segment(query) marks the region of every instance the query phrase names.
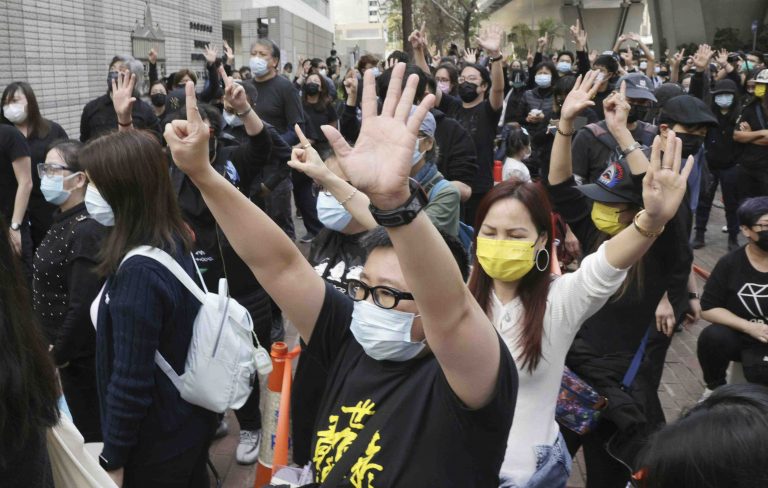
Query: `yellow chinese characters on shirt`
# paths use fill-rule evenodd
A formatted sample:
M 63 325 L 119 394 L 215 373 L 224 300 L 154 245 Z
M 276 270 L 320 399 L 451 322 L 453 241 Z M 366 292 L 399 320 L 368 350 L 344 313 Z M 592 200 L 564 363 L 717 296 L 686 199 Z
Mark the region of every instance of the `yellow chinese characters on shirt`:
M 320 483 L 324 482 L 334 466 L 342 457 L 364 427 L 366 418 L 372 416 L 375 412 L 375 403 L 369 399 L 364 401 L 359 401 L 355 406 L 341 407 L 342 415 L 330 415 L 328 429 L 317 432 L 317 440 L 314 452 L 313 462 L 317 476 L 316 482 Z M 373 488 L 376 475 L 383 470 L 383 466 L 372 461 L 381 448 L 378 441 L 382 438 L 377 430 L 372 437 L 362 456 L 357 459 L 350 471 L 348 479 L 354 488 Z

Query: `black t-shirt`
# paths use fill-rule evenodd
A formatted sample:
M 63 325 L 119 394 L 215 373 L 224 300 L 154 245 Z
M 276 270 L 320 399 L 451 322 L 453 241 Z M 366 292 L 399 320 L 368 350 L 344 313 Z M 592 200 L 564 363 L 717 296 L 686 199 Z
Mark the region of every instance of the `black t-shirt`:
M 275 127 L 280 134 L 284 133 L 293 128 L 294 124 L 303 122 L 303 111 L 299 94 L 290 81 L 281 76 L 276 76 L 266 81 L 260 82 L 252 80 L 258 91 L 256 105 L 259 115 L 262 119 Z
M 768 146 L 761 146 L 756 144 L 748 143 L 746 144 L 740 144 L 742 150 L 738 162 L 748 169 L 768 168 Z M 747 122 L 753 131 L 756 131 L 768 129 L 768 114 L 762 107 L 759 101 L 745 107 L 740 118 L 740 122 Z
M 12 126 L 0 124 L 0 212 L 9 224 L 13 213 L 15 198 L 18 185 L 13 167 L 13 162 L 19 158 L 30 156 L 30 149 L 26 139 L 22 133 Z
M 326 104 L 324 107 L 317 104 L 310 104 L 304 100 L 303 107 L 306 117 L 306 132 L 307 137 L 323 145 L 327 145 L 327 140 L 324 134 L 320 128 L 323 125 L 331 124 L 336 121 L 338 117 L 331 103 Z
M 368 454 L 358 460 L 351 479 L 352 486 L 379 487 L 496 487 L 514 411 L 517 392 L 517 373 L 510 353 L 499 337 L 501 356 L 496 390 L 489 404 L 478 410 L 468 410 L 452 391 L 434 355 L 403 362 L 377 361 L 367 355 L 349 330 L 353 308 L 353 301 L 327 284 L 325 300 L 307 350 L 329 371 L 329 378 L 317 420 L 311 459 L 316 474 L 315 481 L 322 482 L 340 457 L 338 451 L 347 449 L 376 411 L 393 407 L 386 402 L 399 387 L 408 389 L 407 399 L 392 412 L 387 422 L 364 450 Z
M 768 323 L 768 273 L 761 272 L 755 269 L 749 261 L 746 252 L 746 247 L 742 247 L 720 258 L 706 283 L 701 300 L 702 309 L 724 308 L 742 318 L 753 322 Z
M 111 97 L 108 93 L 86 103 L 81 116 L 80 137 L 81 142 L 87 142 L 100 136 L 118 130 L 118 120 Z M 137 98 L 132 107 L 132 123 L 134 128 L 149 130 L 155 134 L 161 140 L 161 129 L 160 122 L 153 109 L 143 101 Z
M 472 193 L 485 193 L 493 187 L 494 142 L 501 110 L 497 111 L 493 109 L 489 101 L 485 100 L 474 108 L 464 108 L 460 99 L 449 95 L 442 95 L 439 110 L 456 119 L 470 134 L 475 144 L 477 159 L 478 171 L 472 185 Z

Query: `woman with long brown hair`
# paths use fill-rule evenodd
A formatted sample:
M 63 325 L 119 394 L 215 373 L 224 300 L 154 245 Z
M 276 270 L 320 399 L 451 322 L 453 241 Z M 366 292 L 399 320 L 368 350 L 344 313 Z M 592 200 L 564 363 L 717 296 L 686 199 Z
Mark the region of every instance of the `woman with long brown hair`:
M 193 279 L 197 279 L 191 250 L 190 234 L 183 221 L 171 183 L 166 155 L 155 137 L 146 131 L 126 130 L 97 138 L 82 149 L 79 158 L 90 181 L 85 197 L 86 208 L 93 219 L 112 228 L 101 248 L 99 271 L 107 280 L 92 312 L 96 329 L 96 372 L 104 446 L 100 458 L 101 464 L 120 487 L 208 487 L 206 467 L 207 449 L 217 424 L 216 414 L 184 401 L 171 381 L 154 362 L 158 351 L 178 374 L 182 374 L 200 303 L 165 266 L 145 256 L 133 256 L 121 263 L 128 252 L 139 246 L 159 248 L 172 256 Z
M 513 180 L 499 184 L 478 205 L 476 224 L 475 258 L 479 266 L 474 267 L 469 283 L 470 290 L 489 316 L 511 351 L 518 369 L 520 392 L 501 473 L 501 487 L 564 487 L 570 471 L 570 460 L 555 420 L 555 407 L 566 355 L 582 322 L 603 306 L 618 289 L 626 277 L 626 271 L 650 248 L 659 232 L 675 213 L 685 193 L 687 175 L 692 165 L 688 164 L 680 175 L 680 162 L 672 163 L 678 141 L 672 138 L 664 162 L 660 157 L 660 142 L 656 142 L 654 156 L 644 183 L 643 198 L 646 209 L 631 226 L 605 243 L 592 255 L 585 259 L 577 272 L 553 279 L 550 273 L 551 207 L 544 189 L 536 184 Z M 569 116 L 594 103 L 590 99 L 597 90 L 594 71 L 578 82 L 564 104 L 563 111 L 567 123 Z M 555 148 L 568 147 L 570 142 L 561 132 L 556 137 Z M 553 158 L 562 156 L 559 151 L 553 151 Z

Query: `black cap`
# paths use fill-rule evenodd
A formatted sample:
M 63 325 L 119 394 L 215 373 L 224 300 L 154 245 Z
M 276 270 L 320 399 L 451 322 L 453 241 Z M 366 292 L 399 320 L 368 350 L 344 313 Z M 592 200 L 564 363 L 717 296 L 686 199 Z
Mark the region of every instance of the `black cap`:
M 662 123 L 674 122 L 690 126 L 697 125 L 718 126 L 718 121 L 709 108 L 703 101 L 690 95 L 680 95 L 667 101 L 662 110 L 660 121 Z
M 604 171 L 595 183 L 578 186 L 577 187 L 583 194 L 594 201 L 609 203 L 631 203 L 640 206 L 643 204 L 641 186 L 636 185 L 633 180 L 631 172 L 627 163 L 626 158 L 622 158 L 618 161 L 612 161 Z
M 664 84 L 655 89 L 655 95 L 657 99 L 657 104 L 659 108 L 663 108 L 667 101 L 673 98 L 684 94 L 682 87 L 676 83 L 664 83 Z
M 713 94 L 717 94 L 726 93 L 733 94 L 737 93 L 738 89 L 736 84 L 732 80 L 728 79 L 724 79 L 716 81 L 714 88 L 711 92 Z
M 655 103 L 657 100 L 652 90 L 653 84 L 649 78 L 641 73 L 630 73 L 620 78 L 615 87 L 620 88 L 622 82 L 625 82 L 626 86 L 626 97 L 633 99 L 642 99 L 649 100 Z

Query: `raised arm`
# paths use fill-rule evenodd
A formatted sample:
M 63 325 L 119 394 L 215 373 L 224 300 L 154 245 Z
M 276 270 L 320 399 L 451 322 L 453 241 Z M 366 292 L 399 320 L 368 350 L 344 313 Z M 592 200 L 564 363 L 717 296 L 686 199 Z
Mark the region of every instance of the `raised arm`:
M 504 93 L 504 87 L 503 66 L 501 52 L 500 48 L 502 39 L 502 30 L 500 26 L 496 25 L 490 25 L 483 33 L 480 37 L 476 38 L 478 43 L 488 54 L 490 60 L 491 77 L 492 81 L 490 89 L 489 102 L 492 108 L 497 111 L 501 110 L 503 105 Z
M 427 342 L 434 353 L 452 389 L 469 408 L 481 408 L 492 398 L 498 376 L 501 350 L 498 337 L 486 315 L 469 292 L 444 240 L 423 211 L 410 224 L 387 228 L 405 278 L 420 313 Z M 375 207 L 384 210 L 400 207 L 410 196 L 408 181 L 411 168 L 411 159 L 419 127 L 434 100 L 433 95 L 427 95 L 409 119 L 418 79 L 414 74 L 409 78 L 405 90 L 401 88 L 405 65 L 399 62 L 393 70 L 382 114 L 377 116 L 373 74 L 367 71 L 364 77 L 362 129 L 357 144 L 352 149 L 333 128 L 323 127 L 344 171 L 354 186 L 365 192 Z
M 325 285 L 291 240 L 286 235 L 270 218 L 239 191 L 214 170 L 208 159 L 209 128 L 201 119 L 198 109 L 193 82 L 188 82 L 186 86 L 186 101 L 187 121 L 177 120 L 166 126 L 164 134 L 176 165 L 189 176 L 201 193 L 209 209 L 236 252 L 248 266 L 265 289 L 296 327 L 304 340 L 309 341 L 324 300 Z M 252 111 L 243 117 L 244 125 L 252 125 L 249 119 L 257 116 Z M 248 110 L 247 100 L 246 106 L 234 107 L 240 111 Z
M 420 68 L 425 74 L 429 75 L 431 71 L 425 57 L 425 51 L 427 48 L 427 44 L 425 28 L 425 22 L 423 22 L 420 29 L 411 33 L 408 39 L 413 49 L 414 64 Z

